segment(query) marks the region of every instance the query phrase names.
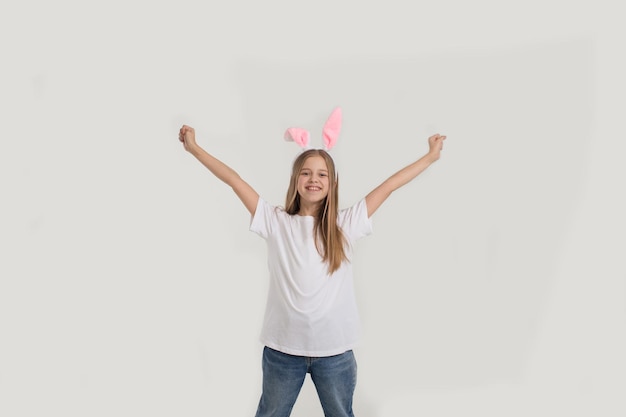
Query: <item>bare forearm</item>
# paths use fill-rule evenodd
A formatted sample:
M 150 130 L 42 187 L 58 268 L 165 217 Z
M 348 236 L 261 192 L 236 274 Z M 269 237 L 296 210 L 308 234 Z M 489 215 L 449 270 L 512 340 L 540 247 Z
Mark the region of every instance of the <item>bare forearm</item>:
M 238 173 L 222 162 L 208 153 L 195 143 L 195 132 L 193 128 L 184 124 L 179 131 L 179 139 L 184 145 L 185 149 L 195 157 L 219 179 L 230 186 L 246 207 L 250 214 L 254 215 L 259 198 L 255 190 L 240 177 Z
M 368 216 L 371 216 L 390 195 L 394 191 L 406 184 L 412 180 L 431 165 L 434 162 L 439 159 L 442 146 L 446 136 L 436 134 L 429 137 L 429 152 L 418 160 L 402 169 L 394 174 L 373 190 L 366 196 L 366 203 L 368 211 Z
M 241 180 L 239 174 L 231 168 L 207 152 L 198 145 L 196 144 L 188 149 L 189 154 L 190 153 L 220 180 L 233 187 L 236 181 Z
M 366 202 L 368 210 L 368 216 L 371 216 L 390 195 L 394 191 L 411 181 L 439 158 L 439 154 L 430 152 L 421 158 L 397 172 L 382 183 L 366 196 Z
M 418 160 L 407 166 L 394 174 L 386 181 L 389 192 L 392 192 L 403 186 L 412 180 L 425 170 L 438 159 L 437 155 L 429 152 Z

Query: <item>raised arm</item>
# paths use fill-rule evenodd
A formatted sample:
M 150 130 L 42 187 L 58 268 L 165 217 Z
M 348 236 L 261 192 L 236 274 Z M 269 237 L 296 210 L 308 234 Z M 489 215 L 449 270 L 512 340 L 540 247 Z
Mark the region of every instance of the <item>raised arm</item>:
M 248 184 L 232 169 L 225 164 L 208 153 L 198 145 L 195 140 L 195 133 L 194 129 L 184 124 L 179 133 L 179 139 L 183 144 L 185 149 L 195 157 L 218 178 L 230 186 L 243 203 L 249 212 L 254 215 L 259 197 L 256 191 Z
M 368 212 L 368 217 L 371 217 L 373 214 L 390 195 L 394 191 L 411 181 L 438 159 L 446 136 L 436 134 L 428 138 L 429 146 L 429 152 L 421 158 L 409 165 L 394 174 L 373 190 L 366 196 L 366 204 Z

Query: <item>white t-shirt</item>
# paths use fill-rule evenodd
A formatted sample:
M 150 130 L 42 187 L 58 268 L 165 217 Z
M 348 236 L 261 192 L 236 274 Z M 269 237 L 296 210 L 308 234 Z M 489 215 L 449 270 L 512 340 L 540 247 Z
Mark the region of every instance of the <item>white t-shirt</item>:
M 359 319 L 353 285 L 352 264 L 346 260 L 333 274 L 329 276 L 327 265 L 317 251 L 313 237 L 314 216 L 289 215 L 281 208 L 272 206 L 260 197 L 249 228 L 267 241 L 270 282 L 264 321 L 260 339 L 264 345 L 287 354 L 312 357 L 330 356 L 343 353 L 355 347 L 359 337 Z M 339 212 L 338 223 L 350 245 L 345 248 L 347 257 L 351 258 L 352 244 L 358 239 L 372 233 L 371 221 L 368 217 L 366 204 L 364 199 L 353 206 Z

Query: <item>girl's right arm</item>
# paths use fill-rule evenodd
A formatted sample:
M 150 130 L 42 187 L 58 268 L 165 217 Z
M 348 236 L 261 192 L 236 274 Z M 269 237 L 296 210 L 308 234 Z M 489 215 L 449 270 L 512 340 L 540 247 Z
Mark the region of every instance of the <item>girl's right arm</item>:
M 208 153 L 198 145 L 195 140 L 195 132 L 193 128 L 184 124 L 179 133 L 179 140 L 183 143 L 185 150 L 192 154 L 196 158 L 218 178 L 230 186 L 243 203 L 248 211 L 253 215 L 255 214 L 259 196 L 255 190 L 248 184 L 232 169 Z

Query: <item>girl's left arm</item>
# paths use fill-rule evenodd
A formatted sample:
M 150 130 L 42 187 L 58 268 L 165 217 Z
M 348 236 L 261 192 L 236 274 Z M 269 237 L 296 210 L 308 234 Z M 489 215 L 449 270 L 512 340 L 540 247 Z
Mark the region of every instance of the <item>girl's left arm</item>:
M 368 214 L 370 218 L 373 214 L 390 195 L 394 191 L 411 181 L 432 164 L 439 159 L 443 144 L 446 136 L 436 134 L 429 137 L 429 152 L 421 158 L 409 165 L 394 174 L 373 190 L 365 197 Z

